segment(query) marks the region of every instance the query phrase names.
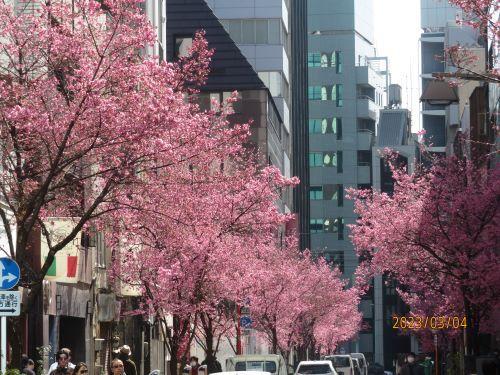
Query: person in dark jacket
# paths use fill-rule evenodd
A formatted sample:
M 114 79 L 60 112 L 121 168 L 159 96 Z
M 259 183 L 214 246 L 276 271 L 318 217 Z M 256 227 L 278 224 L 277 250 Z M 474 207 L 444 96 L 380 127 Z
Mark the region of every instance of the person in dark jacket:
M 415 353 L 411 352 L 413 353 L 408 354 L 407 358 L 407 362 L 402 368 L 401 375 L 424 375 L 423 371 L 423 367 L 416 363 L 415 358 Z
M 120 348 L 120 352 L 118 357 L 123 363 L 124 367 L 124 371 L 126 375 L 137 375 L 137 371 L 135 363 L 130 359 L 131 355 L 131 350 L 129 346 L 128 345 L 124 345 Z
M 30 360 L 26 355 L 23 355 L 22 360 L 22 369 L 21 373 L 27 375 L 35 375 L 34 368 L 34 362 L 31 358 Z

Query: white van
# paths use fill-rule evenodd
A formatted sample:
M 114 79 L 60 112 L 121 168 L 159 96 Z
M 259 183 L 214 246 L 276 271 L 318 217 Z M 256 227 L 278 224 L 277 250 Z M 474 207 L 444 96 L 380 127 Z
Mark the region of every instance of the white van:
M 324 360 L 320 361 L 301 361 L 299 364 L 295 373 L 295 375 L 338 375 L 332 364 L 331 360 Z
M 333 366 L 339 375 L 356 375 L 354 371 L 354 366 L 351 355 L 328 355 L 323 359 L 331 361 Z
M 239 355 L 226 359 L 226 371 L 262 371 L 271 373 L 271 375 L 287 375 L 287 367 L 285 361 L 281 355 L 268 354 L 270 355 Z
M 361 374 L 364 375 L 368 375 L 368 364 L 365 357 L 363 353 L 350 353 L 351 357 L 357 359 L 360 366 Z

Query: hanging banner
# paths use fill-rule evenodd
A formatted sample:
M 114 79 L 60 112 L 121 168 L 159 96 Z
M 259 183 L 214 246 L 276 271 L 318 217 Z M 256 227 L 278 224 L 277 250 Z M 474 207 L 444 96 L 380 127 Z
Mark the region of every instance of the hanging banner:
M 44 279 L 65 283 L 78 283 L 81 235 L 80 231 L 75 238 L 62 249 L 56 253 L 55 258 Z M 77 222 L 78 218 L 47 218 L 44 223 L 49 233 L 52 244 L 58 243 L 71 233 Z M 48 254 L 49 248 L 45 236 L 41 233 L 41 264 L 44 264 Z

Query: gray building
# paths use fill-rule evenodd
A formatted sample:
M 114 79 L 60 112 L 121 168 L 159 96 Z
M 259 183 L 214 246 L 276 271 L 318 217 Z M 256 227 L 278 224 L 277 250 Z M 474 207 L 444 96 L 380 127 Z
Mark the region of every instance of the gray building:
M 419 157 L 419 149 L 416 136 L 411 134 L 411 116 L 409 110 L 400 108 L 398 99 L 391 100 L 391 94 L 389 99 L 395 107 L 381 110 L 379 122 L 377 129 L 377 137 L 372 152 L 373 166 L 372 164 L 373 189 L 389 194 L 394 192 L 394 182 L 392 178 L 392 172 L 387 162 L 384 158 L 384 149 L 389 148 L 399 154 L 395 161 L 401 166 L 406 166 L 408 173 L 412 173 L 415 167 L 415 163 Z M 393 329 L 393 316 L 407 316 L 409 309 L 404 303 L 396 291 L 397 286 L 394 281 L 386 279 L 383 275 L 374 277 L 373 286 L 373 321 L 374 345 L 374 361 L 383 365 L 387 369 L 391 369 L 394 360 L 399 353 L 418 352 L 415 336 L 411 335 L 401 335 L 398 331 Z M 399 86 L 391 84 L 391 89 L 395 86 L 400 90 Z M 396 98 L 401 95 L 395 94 Z
M 241 52 L 257 73 L 262 82 L 268 87 L 283 123 L 282 136 L 284 148 L 281 157 L 283 161 L 281 169 L 286 178 L 292 176 L 291 156 L 292 148 L 291 113 L 290 76 L 291 72 L 290 55 L 291 47 L 290 24 L 290 2 L 286 0 L 269 0 L 265 1 L 255 0 L 206 0 L 208 4 Z M 287 191 L 287 203 L 291 201 L 291 191 Z M 291 202 L 285 208 L 287 212 L 291 212 Z
M 356 219 L 352 201 L 344 199 L 344 191 L 350 187 L 368 188 L 372 186 L 372 152 L 379 110 L 386 102 L 385 94 L 388 82 L 387 59 L 376 57 L 374 43 L 373 20 L 373 0 L 308 0 L 308 42 L 309 156 L 310 178 L 310 226 L 312 250 L 340 267 L 346 277 L 351 278 L 358 264 L 358 259 L 349 238 L 347 224 L 354 224 Z M 361 332 L 358 341 L 345 345 L 344 350 L 348 352 L 361 351 L 371 363 L 374 357 L 373 312 L 373 295 L 368 294 L 362 302 L 360 308 L 363 312 L 366 323 L 371 327 Z

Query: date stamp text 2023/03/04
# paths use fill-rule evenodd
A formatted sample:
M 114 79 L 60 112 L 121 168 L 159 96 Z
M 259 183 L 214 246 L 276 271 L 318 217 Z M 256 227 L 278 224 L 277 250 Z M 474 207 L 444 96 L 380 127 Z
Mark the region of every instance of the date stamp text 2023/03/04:
M 467 321 L 466 317 L 452 316 L 400 316 L 392 316 L 393 329 L 410 329 L 414 330 L 427 329 L 437 330 L 442 329 L 465 329 L 467 326 Z

